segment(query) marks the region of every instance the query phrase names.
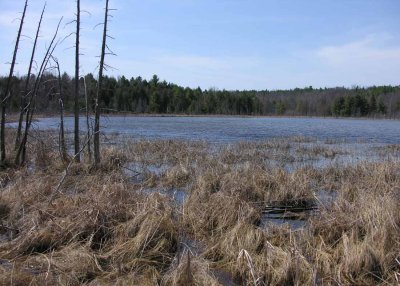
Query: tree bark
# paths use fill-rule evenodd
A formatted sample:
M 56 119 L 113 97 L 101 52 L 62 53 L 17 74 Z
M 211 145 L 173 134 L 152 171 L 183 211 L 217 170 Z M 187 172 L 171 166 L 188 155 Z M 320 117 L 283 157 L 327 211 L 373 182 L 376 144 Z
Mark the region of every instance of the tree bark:
M 79 72 L 79 52 L 80 30 L 80 0 L 76 0 L 77 2 L 76 27 L 75 60 L 75 79 L 74 102 L 74 139 L 75 157 L 75 161 L 80 163 L 80 142 L 79 133 L 80 135 L 79 128 Z
M 19 118 L 17 131 L 15 143 L 15 148 L 13 149 L 17 150 L 20 144 L 22 129 L 22 125 L 24 117 L 24 115 L 26 111 L 26 98 L 28 95 L 28 91 L 31 75 L 32 67 L 36 50 L 37 42 L 39 35 L 41 25 L 46 6 L 46 4 L 45 4 L 42 10 L 41 16 L 38 25 L 31 56 L 27 77 L 23 93 L 21 97 L 20 115 Z
M 63 161 L 67 161 L 68 159 L 65 141 L 64 122 L 64 103 L 63 105 L 64 98 L 62 90 L 62 82 L 60 68 L 59 63 L 57 59 L 53 57 L 54 62 L 56 63 L 56 67 L 58 72 L 58 82 L 59 94 L 60 114 L 60 138 L 59 143 L 60 153 Z
M 15 46 L 9 74 L 5 91 L 1 99 L 1 107 L 2 111 L 0 131 L 0 144 L 1 160 L 1 164 L 4 164 L 6 159 L 5 138 L 5 132 L 6 110 L 6 106 L 9 98 L 11 94 L 10 91 L 11 87 L 11 83 L 15 65 L 18 49 L 20 39 L 25 16 L 28 2 L 28 0 L 26 0 L 25 3 L 23 12 L 18 32 Z
M 63 18 L 61 18 L 56 29 L 56 31 L 49 46 L 46 51 L 46 53 L 41 64 L 38 74 L 36 78 L 34 88 L 30 95 L 29 101 L 26 106 L 27 112 L 25 123 L 25 128 L 23 137 L 15 157 L 15 164 L 19 164 L 21 165 L 25 162 L 26 154 L 26 147 L 28 134 L 30 126 L 32 121 L 34 110 L 35 98 L 42 80 L 44 72 L 49 61 L 49 60 L 53 53 L 57 45 L 57 42 L 54 46 L 54 42 L 57 36 L 61 22 Z
M 106 45 L 107 33 L 108 15 L 109 7 L 108 9 L 109 4 L 109 0 L 106 0 L 103 35 L 101 55 L 99 69 L 99 73 L 97 93 L 95 103 L 95 116 L 94 139 L 94 160 L 95 166 L 99 164 L 101 159 L 100 156 L 100 117 L 99 98 L 102 87 L 103 76 L 104 62 Z
M 84 83 L 85 100 L 86 104 L 86 116 L 87 134 L 87 143 L 88 153 L 89 163 L 91 163 L 92 157 L 91 150 L 91 146 L 90 137 L 91 139 L 90 130 L 90 125 L 89 118 L 90 120 L 89 113 L 89 103 L 88 98 L 86 81 L 86 77 L 83 77 Z

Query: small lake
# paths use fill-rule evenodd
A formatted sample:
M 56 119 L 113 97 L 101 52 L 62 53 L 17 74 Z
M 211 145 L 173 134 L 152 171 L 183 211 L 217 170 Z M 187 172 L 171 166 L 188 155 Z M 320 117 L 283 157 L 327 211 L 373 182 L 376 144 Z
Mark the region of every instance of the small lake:
M 150 139 L 168 139 L 203 140 L 213 143 L 224 143 L 251 140 L 262 140 L 266 139 L 299 136 L 316 138 L 320 140 L 342 140 L 348 143 L 360 142 L 365 143 L 392 144 L 400 144 L 400 122 L 396 120 L 345 119 L 323 118 L 287 118 L 247 117 L 157 117 L 135 116 L 112 116 L 101 118 L 101 131 L 105 134 L 118 134 L 137 139 L 141 138 Z M 41 118 L 34 124 L 37 129 L 57 129 L 59 125 L 59 118 Z M 65 117 L 66 129 L 71 131 L 73 127 L 73 117 Z M 82 118 L 81 125 L 82 131 L 85 131 L 86 123 Z

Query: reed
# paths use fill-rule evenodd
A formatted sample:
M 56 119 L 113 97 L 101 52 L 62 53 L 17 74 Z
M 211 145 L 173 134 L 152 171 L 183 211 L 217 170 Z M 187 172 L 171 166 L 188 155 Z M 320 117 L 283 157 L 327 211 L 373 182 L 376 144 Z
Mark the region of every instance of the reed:
M 396 158 L 345 165 L 330 164 L 323 168 L 305 166 L 293 169 L 284 168 L 288 163 L 304 161 L 304 144 L 320 144 L 304 138 L 282 139 L 251 143 L 243 142 L 226 146 L 216 146 L 203 142 L 190 142 L 175 140 L 147 140 L 129 141 L 102 149 L 102 163 L 95 169 L 88 162 L 72 163 L 67 166 L 60 156 L 55 135 L 50 133 L 49 140 L 37 140 L 28 146 L 26 166 L 1 169 L 0 216 L 0 285 L 223 285 L 227 281 L 218 272 L 240 285 L 397 285 L 400 271 L 400 192 L 400 164 Z M 267 205 L 279 204 L 288 205 L 303 202 L 313 202 L 318 209 L 305 216 L 305 227 L 295 230 L 284 224 L 264 224 L 262 210 Z M 184 189 L 187 194 L 183 204 L 177 203 L 166 193 L 157 193 L 157 189 Z M 320 190 L 332 191 L 336 196 L 330 204 L 316 198 Z M 195 252 L 183 243 L 187 237 L 201 245 Z M 323 158 L 326 151 L 337 147 L 332 145 L 311 151 Z M 132 182 L 132 172 L 127 170 L 132 162 L 140 175 Z M 13 141 L 6 144 L 12 153 Z M 37 133 L 38 138 L 46 137 Z

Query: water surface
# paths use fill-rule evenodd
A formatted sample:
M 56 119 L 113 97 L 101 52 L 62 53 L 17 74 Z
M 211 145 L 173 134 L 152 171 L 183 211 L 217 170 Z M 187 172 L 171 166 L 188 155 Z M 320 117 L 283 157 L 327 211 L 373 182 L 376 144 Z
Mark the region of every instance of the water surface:
M 319 140 L 343 140 L 349 143 L 361 142 L 365 143 L 400 144 L 400 122 L 396 120 L 347 119 L 321 118 L 297 118 L 233 117 L 154 117 L 132 116 L 113 116 L 101 118 L 101 130 L 103 134 L 120 134 L 136 139 L 168 139 L 203 140 L 213 143 L 223 143 L 253 140 L 262 140 L 276 138 L 300 136 L 317 138 Z M 57 129 L 59 125 L 59 118 L 43 118 L 34 124 L 38 129 Z M 67 129 L 73 130 L 73 117 L 66 117 L 65 124 Z M 84 132 L 86 125 L 82 118 L 81 127 Z

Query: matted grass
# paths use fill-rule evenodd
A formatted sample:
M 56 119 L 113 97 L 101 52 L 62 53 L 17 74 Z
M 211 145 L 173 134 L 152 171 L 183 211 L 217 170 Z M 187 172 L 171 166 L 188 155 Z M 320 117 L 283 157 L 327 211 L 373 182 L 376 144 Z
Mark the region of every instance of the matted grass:
M 0 173 L 0 285 L 220 285 L 225 283 L 218 270 L 239 285 L 396 285 L 400 280 L 400 164 L 396 158 L 345 165 L 331 164 L 319 169 L 309 165 L 289 170 L 285 165 L 295 161 L 303 162 L 306 157 L 334 157 L 349 153 L 340 146 L 328 145 L 303 138 L 279 139 L 262 142 L 245 142 L 224 146 L 212 146 L 204 142 L 190 142 L 175 140 L 140 140 L 102 149 L 102 165 L 95 169 L 86 161 L 80 164 L 72 164 L 65 175 L 66 163 L 60 159 L 56 140 L 38 141 L 29 145 L 28 162 L 24 167 L 3 169 Z M 303 228 L 295 230 L 284 224 L 262 224 L 262 203 L 277 201 L 281 204 L 298 200 L 315 201 L 319 208 L 308 217 Z M 165 193 L 145 192 L 151 188 L 186 190 L 187 194 L 183 203 L 178 203 Z M 335 199 L 329 204 L 320 203 L 315 198 L 319 190 L 335 192 Z M 194 252 L 183 242 L 188 237 L 202 246 Z M 131 179 L 143 170 L 126 171 L 131 162 L 145 170 L 141 176 Z M 7 150 L 13 150 L 9 141 Z M 309 148 L 304 144 L 317 144 Z

